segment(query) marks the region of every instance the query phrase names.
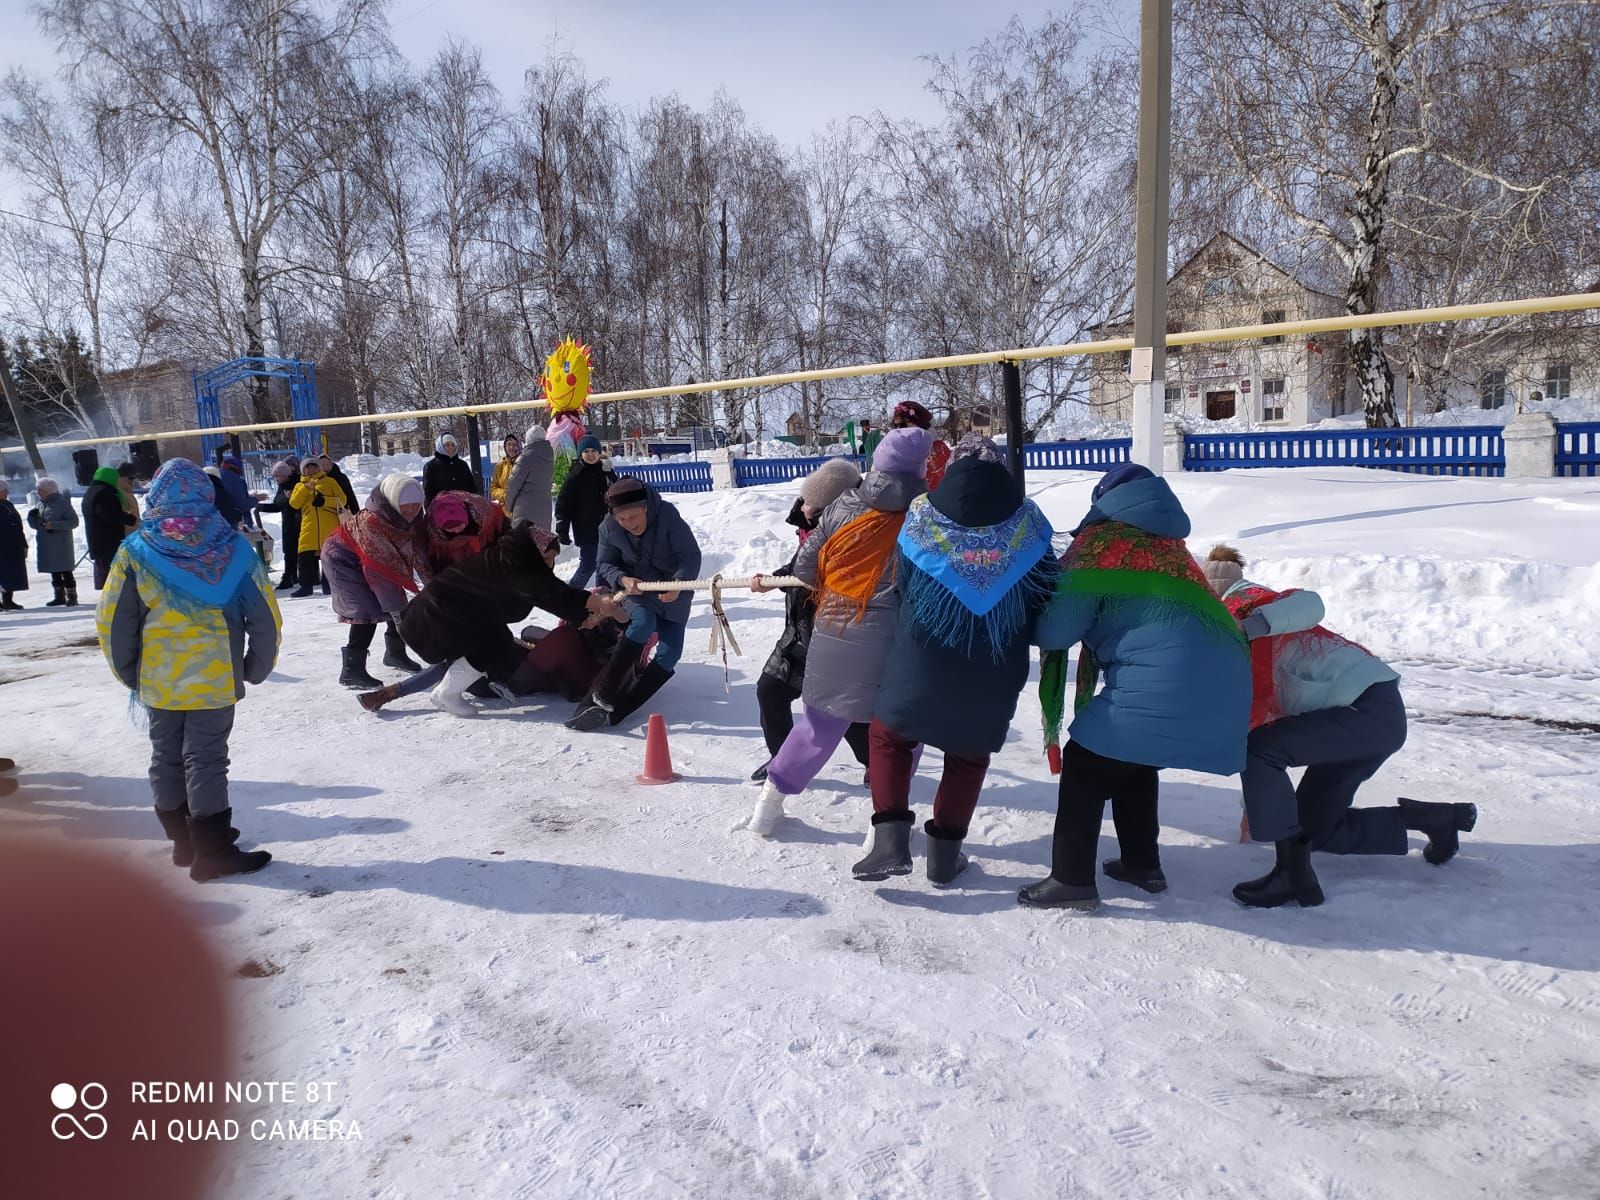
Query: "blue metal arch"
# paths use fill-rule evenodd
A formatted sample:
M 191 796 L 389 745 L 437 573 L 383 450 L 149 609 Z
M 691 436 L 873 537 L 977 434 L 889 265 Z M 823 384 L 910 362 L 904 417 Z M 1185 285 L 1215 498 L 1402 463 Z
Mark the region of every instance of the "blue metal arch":
M 219 394 L 228 387 L 257 378 L 286 379 L 290 392 L 292 420 L 314 420 L 320 417 L 315 378 L 315 363 L 302 360 L 262 356 L 240 357 L 192 375 L 199 428 L 217 428 L 223 425 Z M 294 430 L 297 453 L 303 457 L 318 454 L 322 449 L 320 426 L 308 426 Z M 202 435 L 202 457 L 209 462 L 224 443 L 222 435 Z

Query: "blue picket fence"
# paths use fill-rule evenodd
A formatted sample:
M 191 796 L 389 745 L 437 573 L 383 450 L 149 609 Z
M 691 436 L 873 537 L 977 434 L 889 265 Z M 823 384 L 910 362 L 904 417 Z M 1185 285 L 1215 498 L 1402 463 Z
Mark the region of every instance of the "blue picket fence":
M 1504 445 L 1502 429 L 1491 426 L 1473 427 L 1329 430 L 1186 435 L 1184 446 L 1185 471 L 1214 471 L 1244 468 L 1279 467 L 1355 466 L 1432 475 L 1500 476 L 1504 474 Z
M 631 465 L 618 468 L 619 474 L 637 477 L 650 485 L 659 492 L 693 493 L 713 491 L 711 472 L 709 462 L 689 462 L 684 463 L 663 463 L 644 465 Z
M 1035 470 L 1102 470 L 1130 460 L 1132 438 L 1116 438 L 1109 439 L 1051 443 L 1035 443 L 1023 445 L 1024 468 Z
M 1592 477 L 1600 475 L 1600 422 L 1559 423 L 1556 457 L 1556 476 L 1576 477 L 1581 476 Z
M 828 460 L 826 456 L 763 458 L 737 458 L 732 461 L 735 487 L 741 487 L 774 484 L 803 479 Z M 860 455 L 844 455 L 845 458 L 861 470 L 865 470 L 865 457 Z

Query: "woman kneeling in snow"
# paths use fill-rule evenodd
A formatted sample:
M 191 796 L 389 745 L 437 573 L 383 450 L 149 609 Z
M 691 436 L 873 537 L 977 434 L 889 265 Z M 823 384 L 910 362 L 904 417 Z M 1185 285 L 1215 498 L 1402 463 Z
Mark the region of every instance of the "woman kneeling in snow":
M 1214 546 L 1204 569 L 1208 580 L 1250 640 L 1253 691 L 1246 764 L 1241 781 L 1249 829 L 1254 840 L 1275 843 L 1277 862 L 1270 874 L 1235 886 L 1233 896 L 1250 907 L 1275 907 L 1293 900 L 1306 907 L 1322 904 L 1324 896 L 1309 860 L 1310 850 L 1339 854 L 1407 854 L 1409 829 L 1428 838 L 1423 857 L 1438 866 L 1456 855 L 1459 833 L 1474 829 L 1476 805 L 1402 800 L 1393 807 L 1352 808 L 1356 792 L 1405 741 L 1408 726 L 1395 671 L 1363 648 L 1320 626 L 1325 608 L 1318 593 L 1301 589 L 1278 593 L 1243 578 L 1244 561 L 1234 548 Z M 1288 777 L 1289 767 L 1307 767 L 1297 789 Z
M 901 603 L 897 633 L 884 672 L 871 729 L 872 840 L 868 854 L 852 870 L 858 880 L 879 880 L 912 870 L 909 843 L 913 821 L 908 797 L 919 743 L 944 749 L 944 767 L 927 833 L 927 876 L 936 885 L 950 884 L 968 863 L 960 851 L 993 753 L 1002 749 L 1030 668 L 1030 640 L 1037 617 L 1049 601 L 1056 578 L 1049 522 L 1011 476 L 996 445 L 988 439 L 969 434 L 959 445 L 938 489 L 913 502 L 898 539 Z
M 422 667 L 407 656 L 406 646 L 394 623 L 410 596 L 431 578 L 426 525 L 422 517 L 424 489 L 408 475 L 396 473 L 387 476 L 352 520 L 340 525 L 325 541 L 321 557 L 325 578 L 330 582 L 333 608 L 340 621 L 351 626 L 338 682 L 345 687 L 379 688 L 383 683 L 366 672 L 366 662 L 379 620 L 386 622 L 383 665 L 415 673 Z
M 498 695 L 513 698 L 506 684 L 526 657 L 526 651 L 506 626 L 524 620 L 536 606 L 577 625 L 595 616 L 626 619 L 621 607 L 605 596 L 568 587 L 552 571 L 560 543 L 551 532 L 523 524 L 475 556 L 438 573 L 406 608 L 398 623 L 404 641 L 435 666 L 400 684 L 361 696 L 363 706 L 373 711 L 388 699 L 434 686 L 432 699 L 435 705 L 458 716 L 474 716 L 475 710 L 463 693 L 485 674 Z

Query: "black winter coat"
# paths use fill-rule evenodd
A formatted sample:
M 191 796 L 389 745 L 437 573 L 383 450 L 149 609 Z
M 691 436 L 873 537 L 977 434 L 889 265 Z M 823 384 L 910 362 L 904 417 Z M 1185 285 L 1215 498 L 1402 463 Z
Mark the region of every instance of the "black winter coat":
M 588 591 L 567 586 L 549 567 L 532 539 L 530 526 L 512 530 L 480 553 L 437 574 L 404 610 L 399 627 L 406 642 L 430 663 L 463 656 L 491 642 L 510 638 L 505 626 L 526 619 L 535 606 L 577 625 L 587 618 Z
M 290 504 L 290 495 L 302 478 L 297 471 L 286 481 L 279 484 L 271 502 L 258 504 L 257 512 L 275 512 L 281 515 L 281 543 L 286 562 L 291 561 L 297 552 L 301 523 L 301 513 Z
M 459 456 L 453 457 L 437 452 L 425 465 L 423 471 L 423 486 L 426 503 L 431 504 L 436 495 L 444 491 L 462 491 L 477 494 L 479 489 L 469 464 Z
M 109 563 L 114 558 L 126 532 L 137 524 L 136 518 L 123 507 L 119 489 L 102 481 L 95 481 L 89 486 L 81 502 L 86 538 L 91 559 L 96 562 Z
M 564 540 L 581 545 L 597 545 L 600 527 L 608 514 L 605 498 L 606 490 L 618 480 L 618 473 L 605 468 L 603 463 L 587 464 L 580 458 L 567 477 L 555 502 L 556 533 Z
M 902 602 L 895 641 L 883 671 L 875 712 L 877 719 L 903 737 L 964 756 L 1000 752 L 1011 727 L 1018 699 L 1030 673 L 1030 637 L 1036 620 L 1049 601 L 1055 577 L 1055 559 L 1048 553 L 1016 587 L 1029 588 L 1027 618 L 1002 647 L 994 648 L 980 632 L 970 644 L 949 645 L 932 639 L 918 624 L 912 602 Z M 1006 519 L 1024 501 L 1005 467 L 969 457 L 952 464 L 930 502 L 967 527 L 988 527 Z M 904 594 L 909 594 L 916 568 L 902 552 L 898 556 L 898 574 Z
M 353 487 L 349 479 L 338 466 L 334 465 L 326 473 L 346 495 L 345 506 L 350 513 L 358 512 L 359 507 Z
M 784 589 L 785 607 L 785 628 L 763 668 L 763 673 L 798 691 L 803 685 L 807 655 L 816 613 L 811 591 L 805 587 Z M 801 510 L 802 501 L 797 499 L 787 519 L 788 523 L 805 530 L 814 529 L 817 522 L 806 520 Z M 780 575 L 792 574 L 796 559 L 793 555 L 790 560 L 771 574 Z
M 28 545 L 21 515 L 8 498 L 0 500 L 0 591 L 12 592 L 27 590 L 29 577 L 26 557 Z

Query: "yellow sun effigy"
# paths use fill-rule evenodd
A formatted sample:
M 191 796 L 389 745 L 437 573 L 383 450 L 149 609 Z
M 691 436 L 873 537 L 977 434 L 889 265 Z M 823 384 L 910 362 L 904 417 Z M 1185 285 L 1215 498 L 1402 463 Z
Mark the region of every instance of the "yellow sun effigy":
M 559 491 L 577 455 L 576 444 L 586 433 L 579 415 L 586 404 L 590 391 L 592 349 L 569 335 L 556 348 L 548 358 L 541 379 L 542 396 L 548 403 L 551 415 L 546 435 L 555 455 L 554 488 Z

